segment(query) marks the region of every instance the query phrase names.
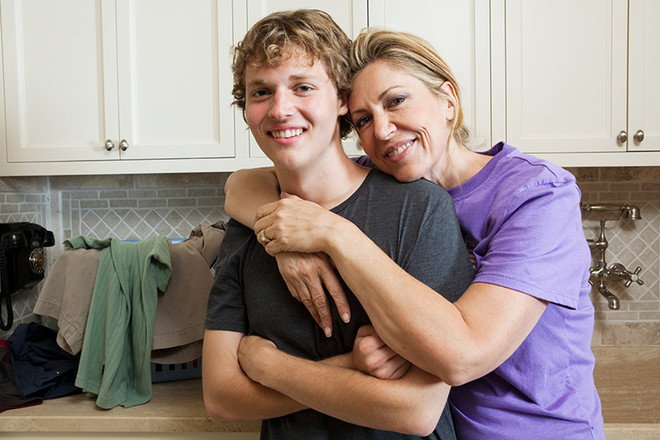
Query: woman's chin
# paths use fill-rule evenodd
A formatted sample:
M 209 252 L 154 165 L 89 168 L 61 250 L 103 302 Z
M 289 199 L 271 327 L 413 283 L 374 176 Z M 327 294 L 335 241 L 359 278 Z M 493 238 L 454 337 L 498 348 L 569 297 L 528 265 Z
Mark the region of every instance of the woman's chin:
M 402 183 L 418 180 L 423 177 L 423 172 L 415 167 L 402 161 L 396 162 L 386 162 L 385 161 L 376 163 L 376 166 L 383 172 L 392 176 Z
M 399 181 L 404 183 L 413 181 L 418 180 L 424 176 L 419 173 L 415 172 L 415 170 L 403 169 L 393 171 L 392 175 Z

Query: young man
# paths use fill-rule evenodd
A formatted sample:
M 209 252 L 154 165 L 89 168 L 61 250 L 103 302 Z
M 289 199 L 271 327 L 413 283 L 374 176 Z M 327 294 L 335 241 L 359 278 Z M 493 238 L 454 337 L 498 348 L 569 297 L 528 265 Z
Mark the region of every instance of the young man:
M 345 285 L 352 314 L 350 322 L 345 324 L 334 310 L 332 336 L 326 336 L 302 304 L 292 297 L 278 270 L 276 260 L 268 254 L 253 231 L 231 220 L 218 257 L 217 276 L 210 295 L 203 355 L 204 401 L 212 418 L 225 421 L 262 419 L 262 438 L 295 439 L 343 439 L 456 438 L 446 404 L 449 388 L 441 380 L 412 365 L 398 380 L 379 379 L 359 372 L 351 352 L 357 337 L 373 332 L 367 315 Z M 361 167 L 348 158 L 342 150 L 341 136 L 350 131 L 343 118 L 347 113 L 348 67 L 345 59 L 351 42 L 327 14 L 319 11 L 303 10 L 273 14 L 256 23 L 236 49 L 234 60 L 234 98 L 260 147 L 273 162 L 281 190 L 330 209 L 335 213 L 352 221 L 409 273 L 454 300 L 466 289 L 472 278 L 472 270 L 458 227 L 450 197 L 437 186 L 425 181 L 402 184 L 378 171 Z M 441 270 L 436 267 L 439 256 L 446 262 Z M 265 243 L 270 239 L 261 232 L 258 238 Z

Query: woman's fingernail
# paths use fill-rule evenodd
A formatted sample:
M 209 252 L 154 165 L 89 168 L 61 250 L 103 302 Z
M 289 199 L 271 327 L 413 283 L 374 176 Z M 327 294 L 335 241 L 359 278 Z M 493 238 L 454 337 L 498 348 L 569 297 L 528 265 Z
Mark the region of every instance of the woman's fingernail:
M 350 322 L 350 318 L 348 313 L 345 313 L 341 315 L 342 319 L 344 323 L 348 323 Z
M 327 338 L 331 337 L 332 333 L 332 331 L 330 327 L 325 327 L 324 330 L 324 332 Z

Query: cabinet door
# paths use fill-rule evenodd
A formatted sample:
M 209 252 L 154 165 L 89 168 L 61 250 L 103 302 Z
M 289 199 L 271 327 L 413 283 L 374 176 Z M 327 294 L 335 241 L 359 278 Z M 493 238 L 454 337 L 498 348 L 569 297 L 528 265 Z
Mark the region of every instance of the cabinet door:
M 83 2 L 71 0 L 59 0 L 55 2 L 47 0 L 0 0 L 2 25 L 6 127 L 6 162 L 67 161 L 110 159 L 119 159 L 118 152 L 104 150 L 104 141 L 118 133 L 115 40 L 114 1 Z
M 247 0 L 247 29 L 260 19 L 269 14 L 277 11 L 298 9 L 302 8 L 323 10 L 330 14 L 333 19 L 346 33 L 351 38 L 357 34 L 360 30 L 366 26 L 367 0 L 336 0 L 332 1 L 324 0 Z
M 394 30 L 407 32 L 418 35 L 431 43 L 454 72 L 461 88 L 465 122 L 472 131 L 476 148 L 490 146 L 490 96 L 489 9 L 487 0 L 474 0 L 458 2 L 453 0 L 369 0 L 369 26 L 384 27 Z
M 277 11 L 303 8 L 324 10 L 330 14 L 335 22 L 342 28 L 349 38 L 353 38 L 359 31 L 367 25 L 367 0 L 335 0 L 331 2 L 324 0 L 247 0 L 247 25 L 242 35 L 236 38 L 240 40 L 250 27 L 260 19 L 269 14 Z M 356 141 L 357 137 L 353 136 L 343 141 L 344 149 L 348 155 L 359 155 L 363 154 Z M 249 145 L 249 153 L 251 157 L 265 157 L 251 134 L 248 141 Z M 236 129 L 242 131 L 246 130 L 246 126 L 241 120 L 241 128 Z
M 117 142 L 126 141 L 127 150 L 120 152 L 122 159 L 150 159 L 228 157 L 234 155 L 234 113 L 231 107 L 231 73 L 232 15 L 225 0 L 117 0 L 119 108 L 120 126 Z
M 628 123 L 629 147 L 630 151 L 651 150 L 660 151 L 660 84 L 658 80 L 660 76 L 660 22 L 660 2 L 656 0 L 630 0 L 629 55 L 629 119 Z M 635 134 L 641 131 L 644 135 L 642 142 L 635 138 Z
M 508 0 L 506 4 L 506 66 L 506 104 L 493 109 L 493 113 L 506 111 L 506 138 L 508 142 L 526 152 L 537 153 L 568 152 L 613 152 L 626 150 L 626 142 L 617 142 L 617 133 L 626 130 L 627 88 L 627 0 L 585 0 L 577 2 L 570 0 Z M 493 64 L 496 70 L 498 61 L 494 57 Z

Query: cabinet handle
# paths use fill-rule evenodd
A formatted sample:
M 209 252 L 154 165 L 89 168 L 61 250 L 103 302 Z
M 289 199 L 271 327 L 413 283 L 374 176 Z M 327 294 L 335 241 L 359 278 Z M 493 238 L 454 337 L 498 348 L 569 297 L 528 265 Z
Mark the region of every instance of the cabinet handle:
M 111 151 L 115 146 L 111 139 L 107 139 L 105 142 L 104 146 L 107 151 Z
M 639 129 L 641 130 L 637 130 L 634 135 L 634 139 L 639 143 L 641 143 L 644 139 L 644 134 L 643 130 Z
M 122 151 L 126 151 L 129 147 L 129 146 L 128 142 L 124 139 L 122 139 L 119 144 L 119 146 Z
M 617 136 L 617 141 L 620 143 L 624 143 L 627 141 L 628 137 L 627 133 L 625 130 L 621 130 Z

